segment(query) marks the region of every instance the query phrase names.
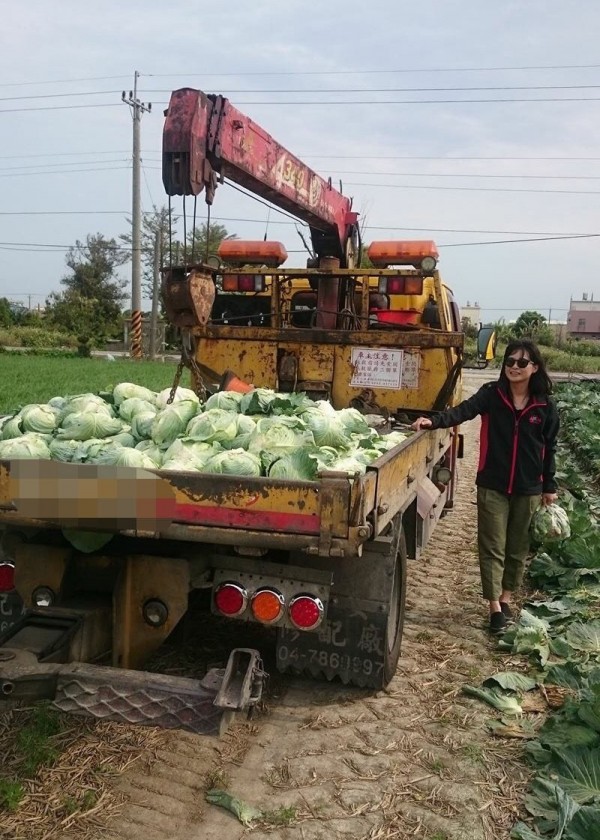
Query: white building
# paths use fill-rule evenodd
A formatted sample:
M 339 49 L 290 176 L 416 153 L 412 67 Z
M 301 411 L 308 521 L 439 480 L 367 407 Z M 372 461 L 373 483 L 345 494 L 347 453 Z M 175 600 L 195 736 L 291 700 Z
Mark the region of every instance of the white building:
M 466 305 L 461 307 L 461 317 L 466 319 L 474 326 L 478 327 L 481 321 L 481 310 L 479 302 L 475 301 L 472 305 L 468 299 Z

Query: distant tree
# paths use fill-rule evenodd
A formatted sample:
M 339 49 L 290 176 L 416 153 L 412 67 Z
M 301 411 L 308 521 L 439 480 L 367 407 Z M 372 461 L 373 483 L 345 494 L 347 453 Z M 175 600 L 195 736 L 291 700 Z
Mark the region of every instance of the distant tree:
M 551 329 L 547 323 L 546 318 L 536 311 L 528 310 L 521 313 L 512 326 L 512 333 L 515 338 L 528 338 L 541 344 L 550 345 L 554 344 L 554 337 Z
M 153 299 L 155 253 L 158 240 L 159 249 L 158 262 L 162 269 L 170 264 L 177 265 L 184 263 L 200 262 L 205 260 L 208 252 L 208 256 L 216 255 L 220 243 L 225 239 L 233 239 L 237 236 L 228 232 L 225 226 L 215 223 L 211 224 L 207 235 L 207 224 L 202 224 L 194 230 L 186 231 L 186 249 L 177 237 L 176 230 L 179 219 L 172 214 L 169 222 L 169 208 L 165 206 L 159 208 L 155 207 L 153 213 L 145 215 L 142 222 L 142 243 L 143 285 L 144 298 Z M 131 232 L 118 237 L 131 249 Z M 163 311 L 163 302 L 160 298 L 160 310 Z M 171 231 L 172 241 L 168 240 Z M 131 226 L 131 218 L 127 221 Z
M 466 338 L 471 339 L 476 339 L 478 332 L 478 327 L 472 323 L 468 317 L 465 316 L 461 318 L 461 324 L 463 332 Z
M 225 240 L 229 240 L 236 239 L 238 235 L 229 233 L 225 226 L 217 223 L 212 223 L 209 229 L 207 224 L 203 223 L 193 231 L 188 231 L 187 236 L 186 262 L 198 262 L 205 261 L 207 257 L 216 256 L 220 245 Z M 183 254 L 180 250 L 179 257 L 180 261 L 183 262 Z
M 46 303 L 46 313 L 49 323 L 64 330 L 96 343 L 102 341 L 109 335 L 119 334 L 122 304 L 127 295 L 124 290 L 125 282 L 116 276 L 116 269 L 128 260 L 129 255 L 123 252 L 114 238 L 108 239 L 100 233 L 88 236 L 85 243 L 79 241 L 67 252 L 66 263 L 71 272 L 60 280 L 66 291 L 51 294 Z
M 16 321 L 15 315 L 7 298 L 0 298 L 0 327 L 6 327 L 14 325 Z
M 546 321 L 545 317 L 536 311 L 527 310 L 521 313 L 516 320 L 513 326 L 513 332 L 516 337 L 532 337 Z
M 153 293 L 153 287 L 155 256 L 157 244 L 159 249 L 158 260 L 159 264 L 162 268 L 167 262 L 169 257 L 169 231 L 174 232 L 177 223 L 177 219 L 166 205 L 159 208 L 154 207 L 153 212 L 144 214 L 142 220 L 141 243 L 142 273 L 142 285 L 144 297 L 151 300 Z M 129 232 L 118 236 L 120 240 L 131 249 L 133 235 Z M 127 218 L 127 222 L 131 227 L 131 218 Z

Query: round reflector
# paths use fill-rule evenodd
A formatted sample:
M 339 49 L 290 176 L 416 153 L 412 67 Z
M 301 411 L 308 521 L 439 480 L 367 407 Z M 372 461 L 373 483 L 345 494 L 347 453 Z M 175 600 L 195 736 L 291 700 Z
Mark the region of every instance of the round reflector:
M 0 565 L 0 592 L 8 592 L 14 589 L 14 566 L 12 563 L 2 562 Z
M 235 616 L 239 615 L 246 609 L 248 598 L 246 590 L 242 587 L 235 583 L 229 582 L 220 584 L 215 590 L 214 595 L 214 603 L 217 610 L 223 614 L 229 616 Z
M 143 605 L 143 616 L 146 623 L 153 627 L 158 628 L 165 624 L 168 618 L 169 614 L 166 604 L 158 599 L 150 599 Z
M 290 601 L 289 612 L 289 617 L 293 625 L 299 629 L 312 629 L 318 626 L 322 621 L 324 614 L 324 608 L 321 599 L 305 594 L 296 596 Z
M 54 605 L 56 599 L 54 591 L 47 586 L 40 586 L 33 590 L 31 598 L 35 607 L 50 607 Z
M 278 591 L 264 588 L 256 591 L 251 600 L 251 608 L 254 618 L 260 622 L 269 624 L 278 620 L 283 613 L 284 605 L 284 598 Z

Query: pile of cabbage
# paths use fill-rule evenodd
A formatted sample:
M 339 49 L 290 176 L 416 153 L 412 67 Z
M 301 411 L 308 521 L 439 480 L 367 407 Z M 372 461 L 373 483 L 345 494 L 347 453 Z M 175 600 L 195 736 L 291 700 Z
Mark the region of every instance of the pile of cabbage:
M 129 466 L 139 468 L 280 478 L 295 480 L 313 480 L 322 469 L 340 471 L 351 475 L 364 474 L 366 466 L 407 436 L 396 431 L 382 437 L 371 427 L 362 414 L 351 408 L 336 411 L 328 401 L 313 401 L 303 394 L 284 394 L 260 387 L 246 394 L 219 391 L 202 403 L 193 391 L 179 387 L 172 403 L 167 404 L 171 388 L 158 393 L 131 383 L 119 383 L 110 394 L 96 395 L 90 393 L 67 397 L 54 397 L 45 404 L 27 405 L 10 417 L 0 419 L 0 459 L 53 459 L 63 462 Z

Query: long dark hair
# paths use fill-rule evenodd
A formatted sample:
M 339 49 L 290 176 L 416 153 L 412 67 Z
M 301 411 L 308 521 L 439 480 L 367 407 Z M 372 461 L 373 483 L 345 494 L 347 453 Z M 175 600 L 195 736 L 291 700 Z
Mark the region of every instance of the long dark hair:
M 508 357 L 516 352 L 526 353 L 531 361 L 538 366 L 537 370 L 531 377 L 529 381 L 529 390 L 532 395 L 540 397 L 547 396 L 552 393 L 552 383 L 546 369 L 544 361 L 536 344 L 530 340 L 522 339 L 511 341 L 507 346 L 504 355 L 502 367 L 500 374 L 499 380 L 508 387 L 508 380 L 505 371 L 505 362 Z

